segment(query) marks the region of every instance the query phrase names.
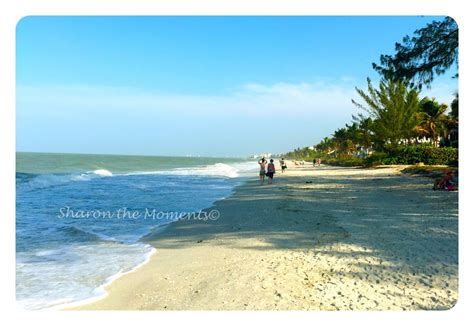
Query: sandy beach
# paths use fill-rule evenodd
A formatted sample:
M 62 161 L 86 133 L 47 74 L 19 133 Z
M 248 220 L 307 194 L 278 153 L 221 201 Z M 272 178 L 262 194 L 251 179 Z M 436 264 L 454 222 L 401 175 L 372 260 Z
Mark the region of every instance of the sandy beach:
M 315 166 L 307 163 L 303 166 L 290 165 L 288 171 L 283 174 L 277 171 L 273 185 L 259 185 L 258 177 L 236 188 L 233 195 L 216 203 L 210 210 L 218 210 L 221 216 L 215 221 L 179 221 L 144 239 L 157 249 L 149 262 L 135 271 L 120 278 L 107 287 L 109 295 L 102 300 L 75 308 L 81 310 L 444 310 L 454 306 L 458 298 L 458 194 L 454 192 L 435 192 L 431 190 L 432 180 L 425 177 L 402 175 L 400 166 L 368 169 Z

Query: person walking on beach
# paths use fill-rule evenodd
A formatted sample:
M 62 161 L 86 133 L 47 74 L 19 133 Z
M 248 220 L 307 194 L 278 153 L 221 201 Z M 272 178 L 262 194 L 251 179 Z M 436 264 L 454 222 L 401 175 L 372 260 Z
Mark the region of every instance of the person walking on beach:
M 318 166 L 322 165 L 321 164 L 321 160 L 319 157 L 317 161 Z
M 272 184 L 273 180 L 273 176 L 275 172 L 275 167 L 273 163 L 273 159 L 270 159 L 270 162 L 267 167 L 267 171 L 266 175 L 267 175 L 269 179 L 268 180 L 268 184 Z
M 281 172 L 284 173 L 284 171 L 287 167 L 285 162 L 283 157 L 280 161 Z
M 260 184 L 263 184 L 265 176 L 265 169 L 267 161 L 266 162 L 265 158 L 262 158 L 262 159 L 258 161 L 258 163 L 260 166 L 260 170 L 259 174 L 260 178 Z
M 316 158 L 314 158 L 313 161 L 313 167 L 317 166 L 316 165 Z

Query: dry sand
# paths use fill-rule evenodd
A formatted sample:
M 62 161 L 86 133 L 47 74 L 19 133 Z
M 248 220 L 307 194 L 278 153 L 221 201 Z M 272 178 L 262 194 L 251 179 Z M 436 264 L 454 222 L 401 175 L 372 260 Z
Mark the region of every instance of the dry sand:
M 124 310 L 395 310 L 448 309 L 454 306 L 458 297 L 458 193 L 431 191 L 432 179 L 402 175 L 397 167 L 369 169 L 306 166 L 290 166 L 288 173 L 277 173 L 273 185 L 260 186 L 257 179 L 236 188 L 232 196 L 215 204 L 221 215 L 217 221 L 180 221 L 145 239 L 157 249 L 149 263 L 115 281 L 107 288 L 109 295 L 100 301 L 76 308 L 83 310 L 101 309 Z

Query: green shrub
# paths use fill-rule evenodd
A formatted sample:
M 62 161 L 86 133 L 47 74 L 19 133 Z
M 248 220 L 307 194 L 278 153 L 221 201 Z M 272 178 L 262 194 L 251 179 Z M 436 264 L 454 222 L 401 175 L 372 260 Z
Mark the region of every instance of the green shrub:
M 385 148 L 384 152 L 375 152 L 366 159 L 366 165 L 384 165 L 399 164 L 408 165 L 422 163 L 428 165 L 444 165 L 457 166 L 458 162 L 458 149 L 450 147 L 434 147 L 430 145 L 413 145 L 409 146 L 400 146 L 393 148 Z
M 322 159 L 322 163 L 335 166 L 343 166 L 347 167 L 354 166 L 361 166 L 365 164 L 364 159 L 345 154 L 341 154 L 337 156 L 332 158 Z
M 374 152 L 365 159 L 365 164 L 369 166 L 379 165 L 390 164 L 388 163 L 387 163 L 389 159 L 389 154 L 385 152 Z

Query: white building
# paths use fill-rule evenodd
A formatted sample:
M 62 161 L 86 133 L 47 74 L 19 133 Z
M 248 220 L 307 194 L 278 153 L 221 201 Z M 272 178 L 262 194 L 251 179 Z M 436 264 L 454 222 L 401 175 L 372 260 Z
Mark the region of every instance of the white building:
M 252 158 L 255 159 L 264 157 L 265 158 L 270 158 L 272 157 L 272 153 L 263 153 L 261 154 L 253 155 Z

